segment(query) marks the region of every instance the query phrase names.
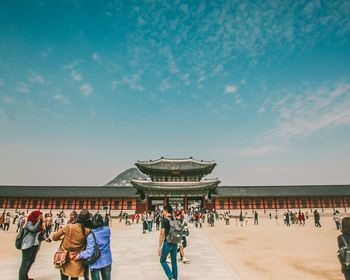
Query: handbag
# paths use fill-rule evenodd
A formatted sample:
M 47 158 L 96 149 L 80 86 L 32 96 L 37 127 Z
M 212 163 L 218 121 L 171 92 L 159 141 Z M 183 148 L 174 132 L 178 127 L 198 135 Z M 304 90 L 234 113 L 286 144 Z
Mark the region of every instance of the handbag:
M 101 252 L 98 243 L 97 243 L 95 235 L 93 231 L 91 231 L 92 236 L 93 234 L 94 242 L 94 249 L 93 253 L 89 258 L 85 259 L 83 259 L 83 264 L 86 266 L 90 265 L 97 261 L 100 258 L 101 254 Z
M 69 260 L 69 251 L 64 249 L 62 245 L 63 245 L 63 242 L 66 236 L 62 239 L 62 240 L 60 245 L 57 251 L 55 252 L 53 260 L 53 263 L 57 269 L 61 269 L 63 265 L 67 263 Z

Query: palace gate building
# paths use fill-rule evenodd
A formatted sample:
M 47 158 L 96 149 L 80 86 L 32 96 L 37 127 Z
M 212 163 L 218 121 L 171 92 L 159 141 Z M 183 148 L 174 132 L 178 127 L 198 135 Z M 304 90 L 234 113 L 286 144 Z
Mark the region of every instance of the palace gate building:
M 216 165 L 215 161 L 206 161 L 189 158 L 181 159 L 161 158 L 157 160 L 139 161 L 135 165 L 148 178 L 144 179 L 135 178 L 131 180 L 131 186 L 0 186 L 0 209 L 6 210 L 13 209 L 28 211 L 32 209 L 38 209 L 46 211 L 61 210 L 78 210 L 82 209 L 99 210 L 106 206 L 114 215 L 121 211 L 138 212 L 148 211 L 169 203 L 178 205 L 186 209 L 192 206 L 197 206 L 207 209 L 213 209 L 227 211 L 251 210 L 270 211 L 293 209 L 303 209 L 311 211 L 318 209 L 322 211 L 326 209 L 336 209 L 347 211 L 350 207 L 350 185 L 318 185 L 276 186 L 221 186 L 218 178 L 210 179 L 203 178 L 212 172 Z

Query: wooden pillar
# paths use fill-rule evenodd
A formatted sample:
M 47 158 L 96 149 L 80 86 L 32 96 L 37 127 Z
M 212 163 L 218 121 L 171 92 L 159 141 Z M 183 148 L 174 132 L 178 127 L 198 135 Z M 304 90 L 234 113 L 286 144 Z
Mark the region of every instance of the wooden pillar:
M 262 199 L 263 203 L 264 214 L 266 214 L 265 200 L 264 196 Z
M 187 195 L 185 195 L 184 200 L 184 210 L 187 211 L 188 209 L 188 199 Z M 203 201 L 202 204 L 203 206 Z
M 228 208 L 230 214 L 230 205 L 232 198 L 228 197 Z
M 146 212 L 148 212 L 148 207 L 149 209 L 148 204 L 149 202 L 148 195 L 146 195 L 146 206 L 145 204 L 146 208 L 145 206 Z
M 343 203 L 344 211 L 347 212 L 346 207 L 345 199 L 343 196 L 342 199 Z

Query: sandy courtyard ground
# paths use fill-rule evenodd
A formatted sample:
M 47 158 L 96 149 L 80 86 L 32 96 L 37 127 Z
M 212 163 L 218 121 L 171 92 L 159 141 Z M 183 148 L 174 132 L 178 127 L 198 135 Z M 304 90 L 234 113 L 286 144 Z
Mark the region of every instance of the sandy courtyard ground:
M 272 280 L 276 279 L 335 280 L 342 280 L 343 276 L 336 255 L 337 247 L 336 238 L 339 234 L 331 216 L 321 216 L 322 228 L 315 228 L 311 216 L 304 228 L 294 224 L 289 228 L 283 225 L 283 220 L 279 219 L 278 227 L 274 219 L 270 220 L 267 215 L 260 213 L 259 226 L 254 226 L 252 218 L 244 228 L 234 219 L 230 219 L 230 225 L 226 226 L 223 221 L 216 221 L 215 227 L 211 228 L 206 223 L 199 231 L 207 237 L 206 241 L 211 243 L 226 262 L 238 275 L 241 280 Z M 12 280 L 17 271 L 21 256 L 20 252 L 14 248 L 15 228 L 11 223 L 10 233 L 0 231 L 0 271 L 4 271 L 2 265 L 6 264 L 13 266 L 13 276 L 8 278 L 1 276 L 0 279 Z M 114 239 L 121 235 L 116 233 L 130 230 L 128 227 L 114 220 L 113 225 Z M 191 242 L 191 234 L 188 241 L 190 247 L 188 251 L 188 258 L 195 260 L 198 249 L 190 246 L 199 243 Z M 47 251 L 47 256 L 53 256 L 56 246 L 44 242 L 41 250 Z M 158 238 L 158 233 L 154 233 L 148 237 L 150 242 Z M 159 266 L 155 257 L 154 266 Z M 116 265 L 116 271 L 123 268 Z M 131 243 L 138 242 L 134 238 Z M 140 227 L 140 225 L 134 225 L 131 227 Z M 128 242 L 124 237 L 123 242 Z M 51 259 L 46 262 L 51 263 Z M 193 234 L 192 238 L 197 235 Z M 195 265 L 193 261 L 193 269 Z
M 331 216 L 321 216 L 321 222 L 322 228 L 315 228 L 313 221 L 313 216 L 306 221 L 305 227 L 299 227 L 299 225 L 284 226 L 281 218 L 282 212 L 280 212 L 279 226 L 274 219 L 270 220 L 267 215 L 260 213 L 259 225 L 255 226 L 252 219 L 248 219 L 248 225 L 241 227 L 238 220 L 237 225 L 235 219 L 231 219 L 229 226 L 226 226 L 223 221 L 217 221 L 214 228 L 208 227 L 206 224 L 203 228 L 204 233 L 217 249 L 224 258 L 238 274 L 242 280 L 253 280 L 251 279 L 268 280 L 280 279 L 289 280 L 295 279 L 316 280 L 339 280 L 344 279 L 343 275 L 340 271 L 340 266 L 336 256 L 337 248 L 337 241 L 336 239 L 340 232 L 336 230 L 335 224 Z

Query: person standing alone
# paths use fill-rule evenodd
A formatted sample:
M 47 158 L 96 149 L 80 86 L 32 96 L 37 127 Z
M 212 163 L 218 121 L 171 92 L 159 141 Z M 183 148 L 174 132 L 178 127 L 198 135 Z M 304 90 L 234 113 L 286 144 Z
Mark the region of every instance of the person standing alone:
M 161 223 L 161 228 L 159 238 L 158 254 L 160 257 L 160 262 L 169 280 L 177 280 L 178 273 L 177 266 L 177 258 L 178 242 L 172 240 L 172 236 L 174 231 L 174 225 L 173 225 L 176 221 L 173 215 L 173 209 L 170 205 L 166 205 L 163 209 L 164 216 Z M 169 266 L 165 260 L 170 252 L 171 258 L 171 262 L 172 270 Z

